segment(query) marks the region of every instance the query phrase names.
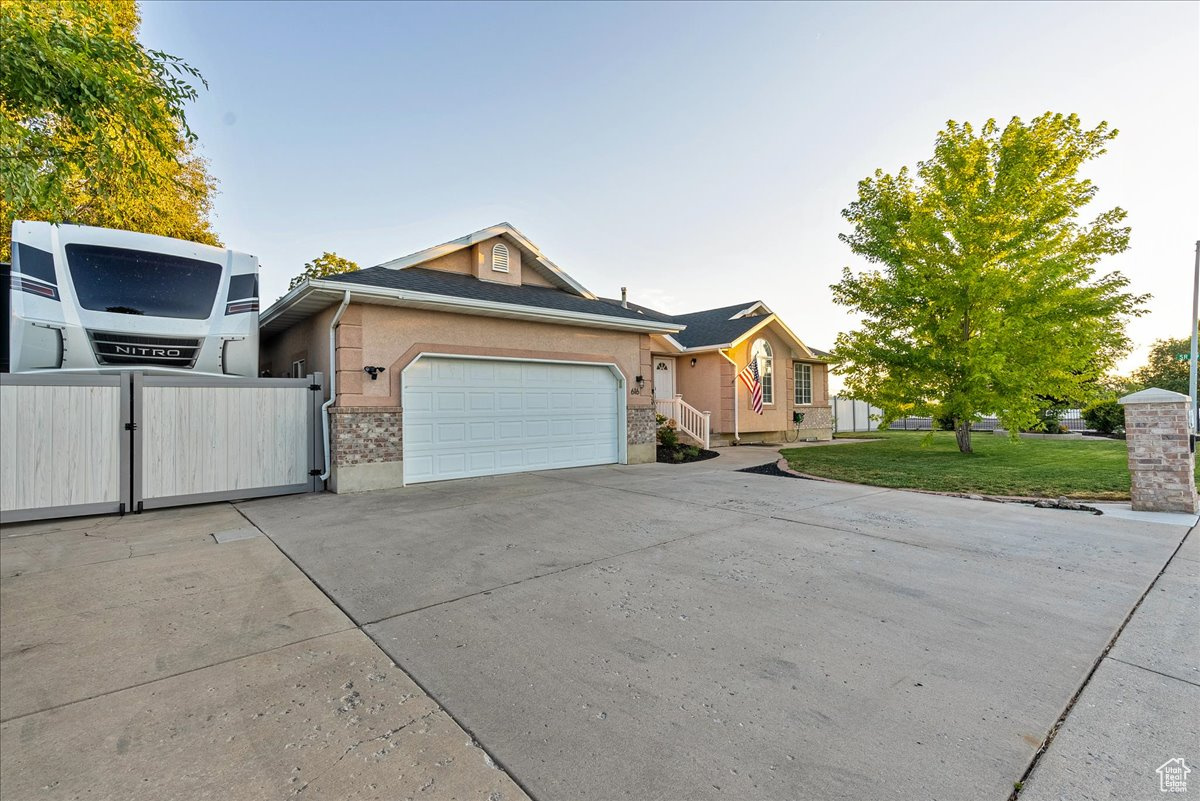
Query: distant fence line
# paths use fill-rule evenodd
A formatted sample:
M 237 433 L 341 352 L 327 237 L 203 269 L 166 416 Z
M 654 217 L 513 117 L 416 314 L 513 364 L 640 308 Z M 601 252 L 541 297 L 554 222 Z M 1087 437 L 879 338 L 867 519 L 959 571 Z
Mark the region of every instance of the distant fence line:
M 834 428 L 836 433 L 876 431 L 879 427 L 879 420 L 882 416 L 882 410 L 877 407 L 871 406 L 864 401 L 833 396 Z M 931 417 L 906 417 L 892 421 L 889 430 L 929 431 L 935 427 Z M 1090 430 L 1083 419 L 1080 409 L 1065 410 L 1059 419 L 1061 424 L 1071 431 L 1083 431 Z M 987 416 L 972 424 L 972 431 L 992 431 L 1001 426 L 995 417 Z

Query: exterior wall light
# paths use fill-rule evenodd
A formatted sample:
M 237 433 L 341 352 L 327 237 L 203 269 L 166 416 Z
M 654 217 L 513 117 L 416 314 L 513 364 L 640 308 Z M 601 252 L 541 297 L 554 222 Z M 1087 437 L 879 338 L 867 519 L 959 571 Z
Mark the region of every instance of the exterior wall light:
M 384 373 L 385 368 L 381 366 L 365 366 L 363 369 L 370 377 L 372 381 L 377 380 L 378 373 Z
M 691 367 L 695 367 L 697 363 L 697 358 L 693 357 L 690 361 L 690 365 Z

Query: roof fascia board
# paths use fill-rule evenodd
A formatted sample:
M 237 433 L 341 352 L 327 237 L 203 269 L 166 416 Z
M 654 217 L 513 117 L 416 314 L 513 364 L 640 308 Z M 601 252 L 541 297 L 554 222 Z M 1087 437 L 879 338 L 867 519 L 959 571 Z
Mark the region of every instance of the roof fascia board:
M 549 274 L 550 279 L 588 299 L 595 300 L 596 296 L 572 278 L 560 268 L 543 255 L 537 246 L 509 223 L 500 223 L 439 245 L 402 257 L 385 262 L 377 266 L 389 269 L 402 269 L 418 265 L 472 246 L 478 243 L 494 237 L 505 235 L 509 237 L 523 249 L 533 256 L 538 265 Z
M 733 315 L 733 316 L 728 319 L 736 319 L 749 316 L 760 309 L 765 311 L 768 315 L 773 314 L 772 310 L 762 301 L 757 301 L 757 302 Z
M 469 313 L 487 312 L 499 316 L 510 316 L 520 319 L 580 324 L 653 333 L 676 333 L 685 327 L 679 324 L 611 317 L 603 315 L 489 301 L 355 284 L 348 282 L 325 282 L 317 280 L 305 282 L 307 287 L 315 292 L 327 292 L 340 297 L 347 288 L 360 300 L 393 300 L 405 305 L 420 305 L 453 311 Z
M 669 334 L 661 334 L 660 336 L 679 352 L 686 352 L 688 349 L 681 345 L 674 337 Z
M 310 282 L 306 280 L 290 290 L 283 296 L 277 300 L 264 312 L 260 315 L 259 324 L 260 328 L 268 324 L 301 298 L 301 296 L 308 294 Z

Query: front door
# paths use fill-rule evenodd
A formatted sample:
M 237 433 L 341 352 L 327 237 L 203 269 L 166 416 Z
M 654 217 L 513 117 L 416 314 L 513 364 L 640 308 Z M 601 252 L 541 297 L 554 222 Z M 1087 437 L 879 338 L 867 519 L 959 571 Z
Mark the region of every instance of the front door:
M 653 381 L 653 395 L 655 400 L 669 400 L 673 398 L 676 392 L 675 383 L 675 359 L 668 357 L 655 357 L 653 360 L 654 364 Z

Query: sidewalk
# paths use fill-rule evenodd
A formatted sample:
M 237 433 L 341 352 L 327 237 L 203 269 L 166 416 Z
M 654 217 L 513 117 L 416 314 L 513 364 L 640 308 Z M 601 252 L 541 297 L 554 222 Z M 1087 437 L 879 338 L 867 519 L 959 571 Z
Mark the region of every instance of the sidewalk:
M 1200 534 L 1194 529 L 1158 578 L 1092 676 L 1019 794 L 1020 801 L 1097 801 L 1101 799 L 1117 801 L 1186 797 L 1162 792 L 1157 768 L 1179 757 L 1192 769 L 1188 791 L 1200 794 Z
M 5 798 L 196 799 L 341 798 L 522 799 L 526 796 L 443 710 L 390 661 L 324 594 L 230 505 L 220 504 L 130 515 L 5 526 L 0 532 L 0 747 L 4 756 L 0 795 Z M 230 531 L 233 539 L 218 545 L 211 534 Z

